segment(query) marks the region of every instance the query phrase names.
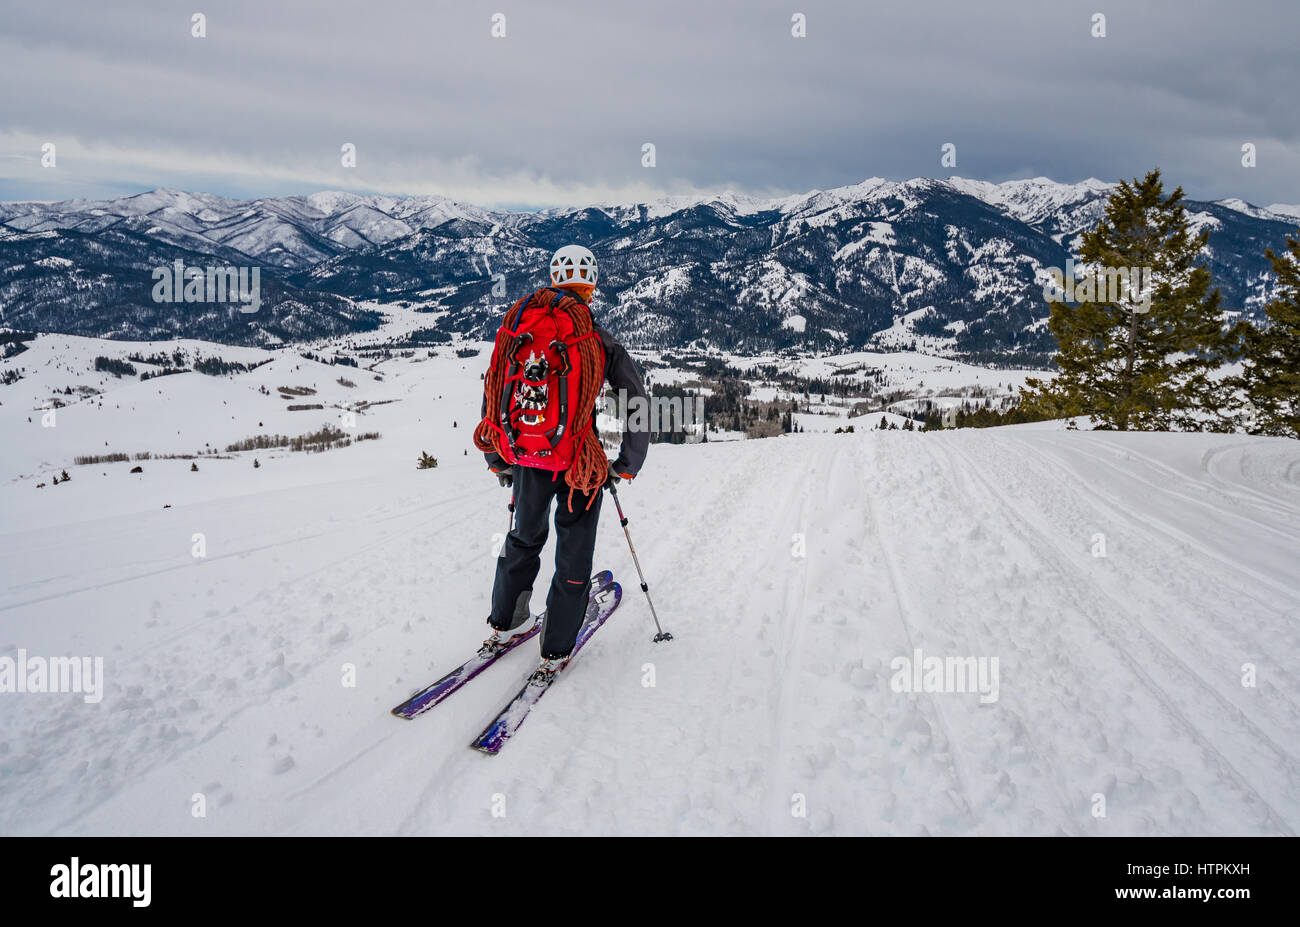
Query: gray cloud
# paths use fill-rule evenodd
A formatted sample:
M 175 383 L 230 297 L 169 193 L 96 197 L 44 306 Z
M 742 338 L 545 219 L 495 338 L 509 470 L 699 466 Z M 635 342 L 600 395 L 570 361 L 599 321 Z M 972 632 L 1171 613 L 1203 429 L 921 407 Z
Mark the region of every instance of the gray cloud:
M 8 94 L 0 118 L 0 199 L 113 195 L 163 185 L 248 196 L 331 188 L 445 194 L 487 205 L 551 205 L 722 189 L 775 194 L 853 183 L 864 178 L 962 175 L 995 181 L 1041 174 L 1065 181 L 1132 176 L 1157 165 L 1197 198 L 1239 196 L 1260 204 L 1300 201 L 1300 102 L 1295 93 L 1300 12 L 1293 0 L 1124 3 L 934 0 L 892 3 L 803 2 L 458 2 L 195 2 L 208 19 L 208 38 L 190 38 L 189 9 L 156 2 L 69 0 L 56 4 L 4 4 L 0 80 Z M 1107 38 L 1091 38 L 1090 17 L 1099 7 L 1107 16 Z M 942 143 L 957 144 L 958 166 L 950 171 L 938 163 Z M 39 167 L 40 144 L 58 144 L 58 167 Z M 339 145 L 358 145 L 357 169 L 339 166 Z M 790 38 L 790 16 L 807 14 L 808 38 Z M 490 38 L 492 13 L 507 15 L 507 38 Z M 1258 145 L 1258 167 L 1240 166 L 1242 143 Z M 641 167 L 641 144 L 657 145 L 657 167 Z

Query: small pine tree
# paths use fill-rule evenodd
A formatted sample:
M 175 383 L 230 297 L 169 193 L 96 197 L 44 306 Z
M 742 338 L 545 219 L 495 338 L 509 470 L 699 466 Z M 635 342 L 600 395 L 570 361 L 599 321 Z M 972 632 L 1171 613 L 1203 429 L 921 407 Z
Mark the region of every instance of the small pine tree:
M 199 468 L 196 462 L 192 462 L 190 470 L 192 472 L 198 472 Z
M 421 452 L 421 456 L 417 462 L 417 469 L 430 469 L 438 467 L 437 459 L 433 457 L 426 452 Z
M 1121 181 L 1107 203 L 1104 219 L 1081 236 L 1080 256 L 1085 274 L 1108 268 L 1149 269 L 1149 285 L 1139 292 L 1114 293 L 1114 286 L 1098 286 L 1076 305 L 1052 301 L 1049 328 L 1059 344 L 1055 360 L 1060 373 L 1048 383 L 1029 378 L 1023 396 L 1028 412 L 1049 417 L 1093 416 L 1099 427 L 1119 430 L 1220 429 L 1228 427 L 1226 385 L 1210 376 L 1232 353 L 1220 314 L 1221 297 L 1200 257 L 1210 232 L 1192 235 L 1180 187 L 1165 197 L 1159 171 L 1154 169 L 1141 180 Z M 1086 276 L 1080 294 L 1092 285 Z M 1115 278 L 1091 278 L 1108 284 Z
M 1277 297 L 1266 306 L 1267 321 L 1264 327 L 1244 326 L 1244 373 L 1236 384 L 1244 389 L 1253 412 L 1252 420 L 1246 423 L 1247 430 L 1254 434 L 1300 438 L 1300 234 L 1295 238 L 1287 238 L 1285 252 L 1277 256 L 1270 248 L 1266 254 L 1278 279 Z

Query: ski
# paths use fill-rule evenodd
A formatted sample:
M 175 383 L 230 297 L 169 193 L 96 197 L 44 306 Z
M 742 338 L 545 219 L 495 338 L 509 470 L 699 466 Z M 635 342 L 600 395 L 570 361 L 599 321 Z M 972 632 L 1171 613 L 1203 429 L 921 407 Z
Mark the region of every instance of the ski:
M 621 601 L 621 585 L 614 581 L 590 599 L 587 613 L 569 660 L 552 676 L 544 681 L 531 676 L 518 693 L 469 746 L 489 755 L 496 755 L 523 723 L 531 709 L 541 698 L 559 675 L 569 667 L 583 646 L 617 608 Z
M 409 699 L 390 710 L 392 715 L 409 720 L 435 707 L 494 663 L 503 655 L 524 642 L 535 637 L 542 627 L 543 616 L 538 616 L 529 632 L 516 638 L 504 647 L 493 649 L 484 646 L 471 658 L 435 682 L 413 694 Z M 590 594 L 594 598 L 613 582 L 612 571 L 606 570 L 592 576 Z

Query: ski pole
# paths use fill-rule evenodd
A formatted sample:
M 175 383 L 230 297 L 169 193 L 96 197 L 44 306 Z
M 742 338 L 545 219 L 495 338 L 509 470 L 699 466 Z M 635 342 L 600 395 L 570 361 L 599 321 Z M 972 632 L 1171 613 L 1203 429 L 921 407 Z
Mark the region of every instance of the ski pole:
M 611 484 L 609 488 L 615 502 L 621 524 L 640 579 L 640 586 L 647 599 L 658 634 L 653 638 L 653 642 L 663 642 L 673 640 L 673 634 L 663 631 L 656 613 L 640 563 L 631 538 L 627 528 L 628 520 L 623 512 L 615 486 Z

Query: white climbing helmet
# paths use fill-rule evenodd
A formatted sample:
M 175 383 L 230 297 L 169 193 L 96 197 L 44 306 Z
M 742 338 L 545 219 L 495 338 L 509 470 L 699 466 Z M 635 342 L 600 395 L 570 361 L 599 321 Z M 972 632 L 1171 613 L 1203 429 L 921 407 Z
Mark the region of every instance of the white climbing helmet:
M 555 252 L 550 265 L 550 277 L 553 286 L 578 285 L 589 285 L 593 286 L 597 283 L 598 271 L 595 256 L 588 248 L 578 245 L 566 245 Z

